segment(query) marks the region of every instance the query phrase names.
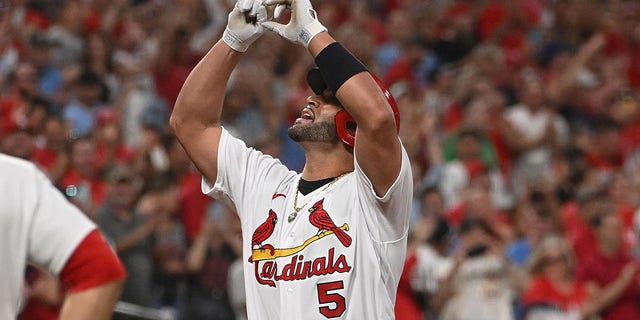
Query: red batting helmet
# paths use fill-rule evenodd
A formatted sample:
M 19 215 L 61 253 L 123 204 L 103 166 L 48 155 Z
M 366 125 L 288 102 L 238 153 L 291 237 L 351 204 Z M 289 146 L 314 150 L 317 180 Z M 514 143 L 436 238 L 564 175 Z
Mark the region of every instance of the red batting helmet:
M 338 136 L 342 142 L 353 148 L 355 143 L 355 133 L 357 125 L 354 119 L 346 110 L 342 109 L 335 116 L 335 122 Z M 328 88 L 318 68 L 312 68 L 307 75 L 307 82 L 316 95 L 321 95 Z M 400 118 L 397 103 L 393 97 L 380 80 L 374 74 L 370 73 L 384 94 L 393 111 L 397 131 L 399 131 L 400 125 Z

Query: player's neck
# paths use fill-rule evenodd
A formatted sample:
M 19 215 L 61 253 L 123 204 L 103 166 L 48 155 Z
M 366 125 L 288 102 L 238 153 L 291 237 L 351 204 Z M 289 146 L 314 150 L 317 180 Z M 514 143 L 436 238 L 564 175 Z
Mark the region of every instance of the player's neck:
M 353 155 L 345 150 L 336 149 L 329 152 L 327 150 L 309 151 L 305 153 L 306 162 L 302 172 L 302 178 L 308 181 L 314 181 L 338 176 L 344 173 L 354 171 L 353 159 Z
M 298 190 L 301 194 L 306 196 L 308 194 L 320 188 L 321 187 L 329 184 L 336 180 L 339 176 L 337 177 L 332 177 L 319 180 L 312 181 L 308 181 L 301 178 L 298 183 Z

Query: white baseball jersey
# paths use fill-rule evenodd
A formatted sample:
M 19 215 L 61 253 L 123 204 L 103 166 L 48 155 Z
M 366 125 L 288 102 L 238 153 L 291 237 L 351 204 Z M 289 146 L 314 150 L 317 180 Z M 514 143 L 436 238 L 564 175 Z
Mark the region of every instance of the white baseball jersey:
M 48 178 L 32 164 L 26 161 L 0 154 L 0 257 L 0 315 L 0 319 L 14 319 L 19 310 L 25 268 L 27 261 L 40 266 L 57 275 L 61 272 L 68 259 L 81 242 L 96 226 L 64 197 L 51 183 Z
M 203 179 L 203 192 L 232 206 L 238 213 L 242 223 L 244 271 L 248 319 L 393 319 L 396 291 L 406 255 L 406 244 L 412 193 L 412 178 L 408 155 L 402 149 L 402 167 L 399 175 L 384 197 L 376 196 L 371 183 L 355 160 L 355 170 L 304 196 L 299 193 L 297 202 L 298 212 L 293 209 L 300 175 L 290 170 L 278 160 L 247 147 L 243 142 L 223 130 L 218 152 L 218 175 L 214 185 Z

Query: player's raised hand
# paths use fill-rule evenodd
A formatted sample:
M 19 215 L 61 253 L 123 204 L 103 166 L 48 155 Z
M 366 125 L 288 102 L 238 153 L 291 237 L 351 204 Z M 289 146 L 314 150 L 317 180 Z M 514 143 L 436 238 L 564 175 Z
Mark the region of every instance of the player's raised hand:
M 274 14 L 277 19 L 287 6 L 291 9 L 291 19 L 286 25 L 272 21 L 267 21 L 262 23 L 263 27 L 278 34 L 287 39 L 293 42 L 299 43 L 307 47 L 312 38 L 319 33 L 327 30 L 318 20 L 316 12 L 313 8 L 309 0 L 265 0 L 263 4 L 267 6 L 276 5 Z
M 257 22 L 257 18 L 258 12 L 263 5 L 263 0 L 238 0 L 237 5 L 240 10 L 245 16 L 246 20 L 254 24 L 258 23 Z
M 252 43 L 260 37 L 264 31 L 262 24 L 267 20 L 267 11 L 265 6 L 261 5 L 260 1 L 246 0 L 239 0 L 232 11 L 228 14 L 228 22 L 225 30 L 223 34 L 223 41 L 232 49 L 239 52 L 245 52 Z M 249 10 L 243 11 L 242 7 L 247 5 L 248 2 L 251 6 Z M 246 18 L 247 16 L 252 17 L 255 13 L 255 23 Z

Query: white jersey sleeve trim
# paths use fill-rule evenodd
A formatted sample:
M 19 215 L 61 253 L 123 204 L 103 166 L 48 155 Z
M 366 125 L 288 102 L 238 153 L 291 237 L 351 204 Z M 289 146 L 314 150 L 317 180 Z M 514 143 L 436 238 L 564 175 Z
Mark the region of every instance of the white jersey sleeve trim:
M 394 181 L 387 191 L 382 197 L 377 195 L 369 178 L 364 172 L 360 166 L 354 152 L 354 161 L 355 169 L 359 175 L 363 177 L 372 195 L 378 200 L 383 203 L 388 201 L 392 194 L 398 187 L 401 182 L 401 179 L 406 172 L 405 171 L 408 166 L 410 168 L 409 158 L 405 150 L 401 143 L 402 155 L 401 168 L 399 172 Z
M 356 183 L 360 185 L 358 188 L 361 197 L 369 201 L 365 201 L 376 207 L 365 210 L 365 219 L 370 226 L 371 236 L 373 240 L 379 243 L 392 244 L 399 241 L 403 241 L 408 234 L 409 224 L 409 217 L 411 209 L 413 194 L 413 179 L 408 155 L 401 143 L 401 167 L 397 177 L 384 195 L 380 196 L 377 195 L 370 180 L 359 165 L 357 160 L 354 156 L 354 162 L 356 177 Z
M 230 138 L 230 134 L 223 126 L 217 152 L 218 154 L 218 164 L 216 181 L 212 182 L 208 180 L 203 176 L 201 186 L 202 193 L 224 203 L 235 211 L 237 211 L 236 205 L 233 201 L 223 190 L 223 177 L 226 164 L 222 155 L 222 150 L 226 150 L 228 142 Z
M 212 192 L 216 191 L 216 186 L 220 184 L 221 178 L 221 172 L 223 168 L 224 164 L 219 161 L 220 157 L 220 150 L 224 150 L 224 145 L 225 147 L 228 137 L 229 133 L 222 127 L 222 131 L 217 152 L 218 162 L 217 174 L 216 181 L 209 181 L 204 175 L 202 178 L 201 190 L 203 194 L 212 196 Z

